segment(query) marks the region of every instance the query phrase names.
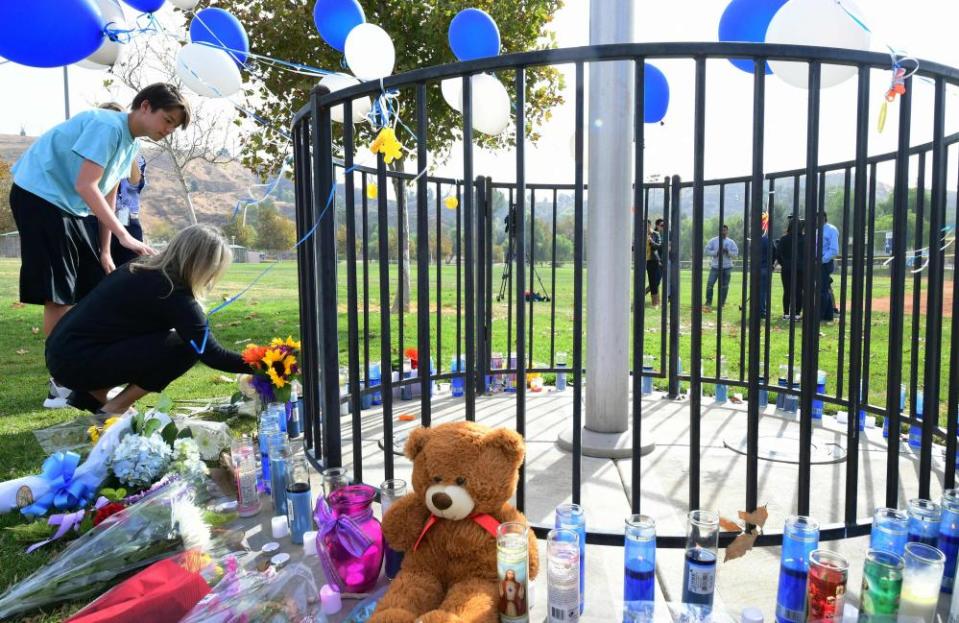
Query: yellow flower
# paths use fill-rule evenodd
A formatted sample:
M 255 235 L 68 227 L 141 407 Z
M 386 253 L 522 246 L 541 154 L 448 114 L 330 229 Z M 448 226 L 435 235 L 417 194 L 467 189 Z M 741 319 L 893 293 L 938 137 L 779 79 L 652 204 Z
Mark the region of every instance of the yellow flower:
M 290 376 L 292 373 L 292 366 L 297 363 L 296 357 L 292 355 L 288 355 L 283 361 L 285 375 Z
M 271 340 L 271 341 L 270 345 L 275 347 L 276 346 L 281 346 L 284 344 L 284 340 L 282 338 L 276 337 Z
M 274 363 L 282 361 L 283 357 L 283 353 L 278 349 L 272 348 L 267 350 L 262 359 L 262 361 L 266 366 L 270 366 Z
M 93 443 L 97 442 L 100 436 L 100 429 L 94 425 L 89 427 L 87 431 L 90 438 Z
M 298 350 L 300 349 L 300 342 L 292 339 L 292 336 L 288 336 L 285 345 L 295 349 Z
M 106 419 L 103 428 L 104 432 L 122 419 L 117 416 Z
M 402 146 L 396 137 L 395 130 L 389 127 L 385 127 L 379 133 L 371 145 L 370 150 L 375 154 L 383 153 L 385 163 L 390 163 L 394 160 L 402 157 Z
M 267 369 L 267 373 L 276 388 L 283 388 L 286 384 L 286 380 L 278 374 L 274 368 L 271 367 Z

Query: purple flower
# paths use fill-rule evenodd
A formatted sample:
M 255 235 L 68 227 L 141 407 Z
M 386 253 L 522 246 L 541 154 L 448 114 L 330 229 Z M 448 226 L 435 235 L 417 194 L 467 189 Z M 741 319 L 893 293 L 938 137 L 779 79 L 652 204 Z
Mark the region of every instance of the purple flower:
M 275 402 L 275 396 L 272 383 L 268 378 L 254 374 L 252 381 L 252 385 L 256 391 L 265 402 Z

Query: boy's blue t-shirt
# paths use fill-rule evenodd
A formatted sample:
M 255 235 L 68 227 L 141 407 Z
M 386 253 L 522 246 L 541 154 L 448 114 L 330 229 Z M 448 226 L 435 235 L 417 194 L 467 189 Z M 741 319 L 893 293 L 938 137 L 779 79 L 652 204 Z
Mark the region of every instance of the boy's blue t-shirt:
M 128 176 L 133 161 L 139 151 L 139 141 L 130 133 L 127 113 L 96 109 L 80 113 L 51 129 L 38 138 L 13 166 L 14 184 L 42 198 L 71 214 L 82 217 L 91 214 L 90 208 L 75 190 L 76 180 L 84 160 L 89 160 L 105 169 L 98 185 L 105 196 L 124 178 Z

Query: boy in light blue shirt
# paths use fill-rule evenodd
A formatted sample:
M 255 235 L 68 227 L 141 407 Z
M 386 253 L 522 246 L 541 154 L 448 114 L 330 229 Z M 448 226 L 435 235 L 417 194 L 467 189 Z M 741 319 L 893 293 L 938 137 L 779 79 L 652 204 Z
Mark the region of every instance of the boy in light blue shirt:
M 155 254 L 154 250 L 129 234 L 115 215 L 116 190 L 120 179 L 126 176 L 139 149 L 137 137 L 146 136 L 157 142 L 190 122 L 190 104 L 175 86 L 158 82 L 140 91 L 134 99 L 130 114 L 98 109 L 84 112 L 56 126 L 38 138 L 14 165 L 10 203 L 21 241 L 20 301 L 44 306 L 44 333 L 48 336 L 65 313 L 96 285 L 103 276 L 114 269 L 110 248 L 111 235 L 116 235 L 119 243 L 138 255 Z M 51 378 L 50 392 L 44 406 L 61 407 L 69 390 L 58 386 Z M 99 246 L 84 225 L 83 218 L 92 213 L 99 220 Z

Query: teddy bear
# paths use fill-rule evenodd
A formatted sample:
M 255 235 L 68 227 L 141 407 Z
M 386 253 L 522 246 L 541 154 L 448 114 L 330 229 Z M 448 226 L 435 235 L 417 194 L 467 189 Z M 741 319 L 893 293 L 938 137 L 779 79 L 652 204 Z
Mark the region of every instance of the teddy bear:
M 405 553 L 401 570 L 374 611 L 369 623 L 498 623 L 501 605 L 508 601 L 511 608 L 525 607 L 526 597 L 511 589 L 508 600 L 501 594 L 505 582 L 498 579 L 496 529 L 503 522 L 526 522 L 524 515 L 508 503 L 515 491 L 525 451 L 523 437 L 511 430 L 490 428 L 473 422 L 463 421 L 412 430 L 403 452 L 413 462 L 412 491 L 391 505 L 383 520 L 384 535 L 391 549 Z M 528 576 L 531 581 L 538 573 L 537 539 L 531 528 L 528 532 Z

